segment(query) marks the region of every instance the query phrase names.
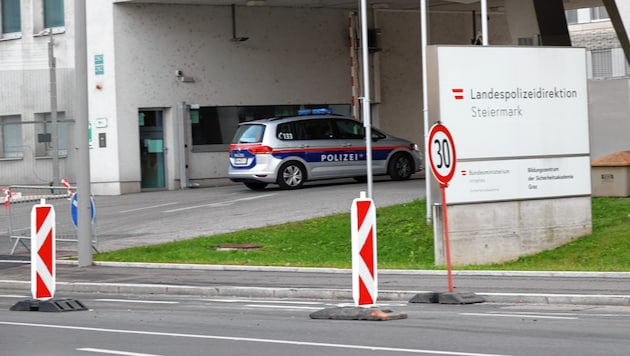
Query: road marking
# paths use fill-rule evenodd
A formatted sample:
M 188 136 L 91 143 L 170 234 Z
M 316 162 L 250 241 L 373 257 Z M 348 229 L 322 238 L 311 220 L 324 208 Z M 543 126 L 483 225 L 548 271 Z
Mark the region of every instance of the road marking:
M 318 302 L 300 301 L 291 301 L 269 300 L 263 300 L 241 299 L 202 299 L 202 301 L 216 302 L 231 303 L 249 303 L 256 302 L 254 303 L 284 304 L 307 305 L 324 305 L 325 303 Z
M 111 329 L 88 327 L 69 326 L 46 324 L 23 323 L 17 322 L 4 322 L 0 321 L 0 325 L 20 326 L 27 327 L 85 331 L 99 332 L 117 334 L 143 335 L 150 336 L 163 336 L 228 341 L 245 342 L 302 346 L 310 346 L 324 348 L 331 348 L 360 350 L 407 353 L 418 354 L 444 355 L 459 356 L 509 356 L 502 354 L 491 354 L 433 350 L 398 348 L 358 345 L 323 343 L 274 339 L 269 339 L 238 337 L 217 336 L 211 335 L 189 334 L 158 332 L 134 330 Z
M 179 304 L 179 302 L 175 301 L 160 301 L 142 300 L 138 300 L 118 299 L 95 299 L 95 301 L 110 302 L 134 303 L 157 304 Z
M 490 316 L 509 317 L 523 318 L 542 319 L 552 319 L 573 320 L 577 320 L 580 318 L 576 317 L 550 316 L 546 315 L 522 314 L 511 314 L 489 313 L 460 313 L 460 315 L 475 316 L 486 316 L 486 317 Z
M 0 263 L 15 263 L 24 264 L 28 264 L 32 261 L 28 260 L 0 260 Z M 23 236 L 22 238 L 24 238 Z
M 162 207 L 171 205 L 178 204 L 178 202 L 171 202 L 169 203 L 168 203 L 156 205 L 144 207 L 132 209 L 127 210 L 119 211 L 119 213 L 125 213 L 137 211 L 152 209 Z
M 4 294 L 2 294 L 1 296 L 0 294 L 0 298 L 28 298 L 27 296 L 21 295 Z
M 250 304 L 246 304 L 245 307 L 254 308 L 259 308 L 276 309 L 297 310 L 318 310 L 322 308 L 320 307 L 310 307 L 304 306 L 282 305 L 272 305 Z
M 159 356 L 161 355 L 154 354 L 138 353 L 113 350 L 102 349 L 92 348 L 78 348 L 77 351 L 91 352 L 98 353 L 115 355 L 134 356 Z
M 278 193 L 272 193 L 270 194 L 258 195 L 250 197 L 231 200 L 226 201 L 195 206 L 181 208 L 163 211 L 166 213 L 169 213 L 182 211 L 202 208 L 213 207 L 220 207 L 229 206 L 235 203 L 239 202 L 259 199 L 275 195 Z

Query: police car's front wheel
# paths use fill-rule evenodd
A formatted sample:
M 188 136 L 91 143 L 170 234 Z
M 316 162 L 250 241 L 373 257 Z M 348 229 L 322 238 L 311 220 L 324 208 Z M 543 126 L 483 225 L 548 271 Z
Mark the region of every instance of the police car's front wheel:
M 297 189 L 302 187 L 306 178 L 306 172 L 304 167 L 301 163 L 297 162 L 286 162 L 281 166 L 279 170 L 278 183 L 282 189 Z
M 393 180 L 402 180 L 409 179 L 414 171 L 414 164 L 412 159 L 409 155 L 405 153 L 399 152 L 393 156 L 389 164 L 388 173 Z

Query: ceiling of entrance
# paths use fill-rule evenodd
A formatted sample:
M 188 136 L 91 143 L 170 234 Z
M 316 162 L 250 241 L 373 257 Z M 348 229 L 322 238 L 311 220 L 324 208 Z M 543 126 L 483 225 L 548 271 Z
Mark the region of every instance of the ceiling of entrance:
M 324 8 L 350 9 L 357 9 L 359 5 L 359 0 L 113 0 L 117 3 L 148 3 L 171 4 L 215 5 L 226 6 L 234 4 L 238 6 L 299 7 Z M 478 0 L 427 0 L 429 8 L 433 10 L 451 10 L 449 11 L 479 10 L 480 5 Z M 373 8 L 403 10 L 414 10 L 419 8 L 420 0 L 367 0 L 367 4 Z M 489 10 L 494 10 L 503 5 L 503 0 L 488 0 L 488 6 Z
M 205 5 L 228 6 L 233 4 L 239 6 L 295 7 L 327 8 L 348 9 L 357 9 L 359 5 L 359 0 L 114 0 L 115 3 L 131 3 L 189 5 Z M 431 11 L 467 11 L 480 10 L 480 0 L 427 0 L 427 5 Z M 417 10 L 420 6 L 420 0 L 367 0 L 367 4 L 374 8 L 398 10 Z M 602 0 L 564 0 L 565 9 L 580 8 L 603 6 Z M 501 10 L 505 0 L 487 0 L 488 10 L 493 11 Z

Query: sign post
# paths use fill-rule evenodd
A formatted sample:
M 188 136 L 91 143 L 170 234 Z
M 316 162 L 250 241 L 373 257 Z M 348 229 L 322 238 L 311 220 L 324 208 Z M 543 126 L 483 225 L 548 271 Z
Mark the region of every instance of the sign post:
M 365 197 L 365 192 L 361 192 L 361 197 L 353 200 L 351 208 L 352 260 L 353 270 L 353 298 L 357 306 L 368 305 L 372 305 L 376 302 L 378 291 L 377 279 L 376 228 L 376 209 L 372 199 Z
M 451 265 L 450 246 L 448 230 L 448 219 L 446 197 L 445 190 L 453 176 L 455 171 L 456 159 L 456 151 L 452 136 L 446 127 L 438 121 L 430 130 L 428 141 L 429 147 L 429 157 L 431 169 L 433 174 L 440 184 L 443 216 L 443 226 L 448 278 L 448 288 L 450 293 L 453 292 L 452 269 Z
M 41 199 L 40 204 L 34 205 L 31 211 L 31 290 L 33 299 L 21 301 L 17 303 L 10 308 L 11 311 L 31 311 L 54 312 L 74 311 L 89 310 L 80 301 L 72 299 L 53 299 L 56 285 L 56 220 L 55 211 L 53 206 L 45 203 L 45 199 Z
M 52 299 L 55 291 L 55 233 L 55 211 L 52 205 L 46 204 L 43 199 L 41 204 L 33 206 L 31 213 L 31 289 L 33 298 L 39 300 L 47 300 Z
M 484 302 L 484 299 L 473 293 L 467 292 L 453 292 L 453 285 L 448 223 L 447 204 L 445 191 L 450 181 L 454 177 L 456 162 L 456 151 L 452 135 L 445 125 L 439 121 L 431 127 L 428 137 L 427 147 L 431 170 L 434 176 L 440 185 L 441 193 L 443 221 L 443 228 L 448 280 L 448 293 L 440 293 L 432 292 L 416 294 L 409 302 L 416 303 L 466 304 L 479 303 Z
M 366 197 L 366 193 L 362 191 L 359 198 L 353 200 L 351 208 L 352 281 L 352 294 L 355 306 L 351 307 L 343 307 L 327 308 L 310 314 L 311 319 L 358 320 L 387 320 L 404 319 L 408 316 L 403 313 L 396 313 L 389 309 L 380 309 L 375 306 L 378 292 L 377 274 L 377 255 L 376 208 L 373 201 L 370 197 Z

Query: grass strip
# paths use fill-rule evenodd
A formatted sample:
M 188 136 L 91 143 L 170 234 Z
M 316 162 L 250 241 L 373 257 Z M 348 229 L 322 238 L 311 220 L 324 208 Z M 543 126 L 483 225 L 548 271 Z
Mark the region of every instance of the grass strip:
M 188 240 L 101 253 L 94 256 L 95 261 L 174 263 L 279 266 L 351 268 L 350 213 L 344 213 L 326 217 L 211 236 L 204 236 Z M 630 198 L 601 198 L 592 198 L 592 213 L 593 233 L 558 248 L 502 264 L 456 267 L 460 269 L 566 271 L 630 271 Z M 380 269 L 444 269 L 434 265 L 434 256 L 432 227 L 426 225 L 426 204 L 423 199 L 414 202 L 377 209 L 378 265 Z M 231 245 L 256 246 L 260 248 L 224 250 L 218 248 Z

